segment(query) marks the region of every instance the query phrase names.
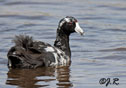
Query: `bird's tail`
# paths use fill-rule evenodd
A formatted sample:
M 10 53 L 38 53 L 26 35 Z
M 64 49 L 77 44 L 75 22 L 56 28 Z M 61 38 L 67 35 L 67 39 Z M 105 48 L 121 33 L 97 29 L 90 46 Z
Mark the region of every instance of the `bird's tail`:
M 15 43 L 15 47 L 16 46 L 22 47 L 26 49 L 29 47 L 32 47 L 33 45 L 33 38 L 29 36 L 25 35 L 17 35 L 19 36 L 15 36 L 15 39 L 14 37 L 13 42 Z

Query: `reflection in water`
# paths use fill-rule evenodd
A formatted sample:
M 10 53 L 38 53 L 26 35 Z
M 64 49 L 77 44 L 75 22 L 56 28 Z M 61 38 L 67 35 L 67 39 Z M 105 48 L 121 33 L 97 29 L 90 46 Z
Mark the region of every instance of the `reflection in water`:
M 35 88 L 42 87 L 51 86 L 51 83 L 55 82 L 54 83 L 54 84 L 57 83 L 55 86 L 61 87 L 65 87 L 67 88 L 72 86 L 72 83 L 70 81 L 70 71 L 69 67 L 60 67 L 56 68 L 48 67 L 46 68 L 42 67 L 44 68 L 30 69 L 10 69 L 7 74 L 8 76 L 6 83 L 7 84 L 13 86 L 23 87 L 24 88 L 24 87 L 27 88 Z
M 110 85 L 106 88 L 126 88 L 126 14 L 126 0 L 0 0 L 0 88 L 30 88 L 36 88 L 40 87 L 51 88 L 61 87 L 84 88 L 105 88 L 104 86 L 99 84 L 98 81 L 102 78 L 110 77 L 111 78 L 119 78 L 119 85 Z M 15 35 L 26 34 L 32 36 L 37 40 L 46 42 L 52 44 L 55 39 L 56 34 L 56 30 L 59 19 L 68 15 L 76 17 L 85 31 L 84 37 L 80 37 L 79 35 L 75 34 L 71 35 L 71 40 L 72 62 L 70 69 L 68 68 L 70 67 L 50 68 L 26 69 L 10 69 L 8 73 L 7 65 L 7 60 L 6 55 L 9 49 L 13 44 L 11 41 Z M 90 83 L 96 83 L 94 84 L 88 84 Z
M 57 68 L 57 73 L 56 71 L 57 75 L 56 77 L 58 78 L 56 78 L 59 82 L 58 81 L 57 85 L 60 86 L 68 88 L 72 86 L 72 83 L 70 81 L 70 71 L 69 67 L 63 67 L 61 68 Z

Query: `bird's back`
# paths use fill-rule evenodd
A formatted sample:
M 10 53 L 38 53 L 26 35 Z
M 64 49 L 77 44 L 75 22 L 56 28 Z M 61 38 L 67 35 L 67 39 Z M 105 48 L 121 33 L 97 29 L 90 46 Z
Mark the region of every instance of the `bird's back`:
M 69 64 L 66 62 L 69 62 L 69 57 L 66 56 L 64 52 L 63 52 L 59 49 L 55 47 L 50 45 L 50 44 L 38 41 L 33 41 L 32 37 L 21 35 L 18 36 L 17 35 L 13 41 L 15 42 L 15 46 L 10 49 L 7 56 L 8 56 L 8 66 L 14 68 L 33 68 L 45 66 L 49 66 L 64 65 Z

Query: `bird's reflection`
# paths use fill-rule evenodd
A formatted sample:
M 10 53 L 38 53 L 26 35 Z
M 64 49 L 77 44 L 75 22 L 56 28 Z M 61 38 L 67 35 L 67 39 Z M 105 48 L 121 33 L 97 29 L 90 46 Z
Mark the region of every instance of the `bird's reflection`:
M 57 68 L 56 72 L 57 70 L 56 74 L 57 72 L 56 80 L 57 78 L 58 82 L 57 85 L 64 88 L 64 87 L 67 88 L 74 86 L 73 85 L 71 81 L 70 80 L 70 71 L 69 67 L 64 67 L 62 68 Z
M 13 86 L 15 86 L 25 88 L 36 88 L 49 86 L 52 87 L 50 86 L 57 87 L 63 87 L 68 88 L 72 86 L 72 83 L 70 81 L 70 70 L 69 66 L 64 66 L 66 67 L 59 67 L 55 68 L 51 67 L 46 67 L 34 69 L 10 69 L 7 74 L 8 76 L 6 83 L 7 84 Z

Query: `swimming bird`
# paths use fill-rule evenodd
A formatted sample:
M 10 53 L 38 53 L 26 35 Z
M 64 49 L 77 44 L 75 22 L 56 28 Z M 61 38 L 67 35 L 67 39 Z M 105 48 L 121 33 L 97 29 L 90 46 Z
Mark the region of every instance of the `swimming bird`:
M 15 36 L 15 38 L 13 40 L 15 44 L 14 46 L 10 48 L 7 55 L 8 59 L 8 67 L 11 68 L 32 68 L 53 66 L 66 66 L 70 64 L 71 60 L 71 52 L 69 44 L 69 38 L 70 34 L 76 32 L 80 34 L 81 35 L 85 34 L 84 33 L 83 29 L 80 27 L 78 21 L 74 17 L 70 16 L 66 16 L 65 18 L 61 19 L 58 26 L 57 31 L 56 39 L 53 46 L 47 43 L 41 41 L 37 41 L 33 40 L 33 38 L 27 35 L 21 35 Z

